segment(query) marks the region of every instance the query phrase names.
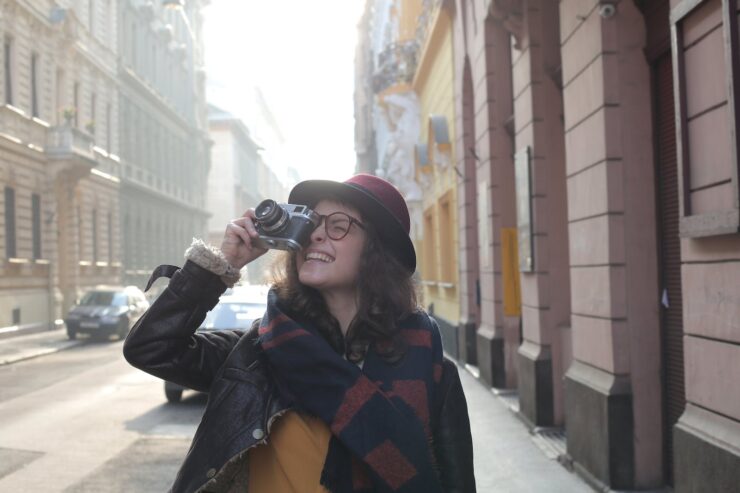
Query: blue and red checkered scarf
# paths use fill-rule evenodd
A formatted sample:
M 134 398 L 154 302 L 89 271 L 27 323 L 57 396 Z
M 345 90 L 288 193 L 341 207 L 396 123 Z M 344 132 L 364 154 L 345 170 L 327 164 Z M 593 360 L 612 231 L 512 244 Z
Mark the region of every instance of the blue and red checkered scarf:
M 268 296 L 268 307 L 259 327 L 260 340 L 271 375 L 281 396 L 295 408 L 319 417 L 329 426 L 332 435 L 320 482 L 332 493 L 357 492 L 416 492 L 433 493 L 442 491 L 431 447 L 430 418 L 432 414 L 432 405 L 442 373 L 442 352 L 441 339 L 435 322 L 422 312 L 416 312 L 400 322 L 399 327 L 407 349 L 401 361 L 390 364 L 369 348 L 361 369 L 338 354 L 311 324 L 295 321 L 279 308 L 276 293 L 272 290 Z

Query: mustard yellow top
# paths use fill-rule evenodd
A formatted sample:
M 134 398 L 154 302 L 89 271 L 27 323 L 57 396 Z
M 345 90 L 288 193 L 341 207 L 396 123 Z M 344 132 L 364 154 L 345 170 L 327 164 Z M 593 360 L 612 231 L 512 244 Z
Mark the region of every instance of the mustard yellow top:
M 320 479 L 328 448 L 331 432 L 325 423 L 318 418 L 290 411 L 278 419 L 272 426 L 267 442 L 254 448 L 249 451 L 249 481 L 248 492 L 253 493 L 329 493 L 326 489 L 320 485 Z

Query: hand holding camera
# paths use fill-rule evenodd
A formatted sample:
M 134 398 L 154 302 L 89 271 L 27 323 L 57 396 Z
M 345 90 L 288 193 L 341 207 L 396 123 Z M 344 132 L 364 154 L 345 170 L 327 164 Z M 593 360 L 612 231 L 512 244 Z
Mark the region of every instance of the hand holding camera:
M 221 250 L 229 264 L 235 268 L 240 269 L 253 260 L 266 253 L 266 249 L 259 247 L 254 243 L 254 239 L 259 235 L 254 224 L 255 218 L 255 209 L 248 209 L 242 217 L 232 220 L 227 226 L 221 246 Z
M 296 251 L 306 246 L 310 241 L 311 234 L 321 222 L 320 216 L 304 205 L 286 204 L 280 204 L 271 199 L 265 199 L 254 209 L 250 209 L 240 218 L 234 220 L 229 223 L 221 246 L 221 250 L 229 263 L 235 268 L 240 269 L 253 260 L 264 254 L 269 249 L 278 249 L 292 251 Z

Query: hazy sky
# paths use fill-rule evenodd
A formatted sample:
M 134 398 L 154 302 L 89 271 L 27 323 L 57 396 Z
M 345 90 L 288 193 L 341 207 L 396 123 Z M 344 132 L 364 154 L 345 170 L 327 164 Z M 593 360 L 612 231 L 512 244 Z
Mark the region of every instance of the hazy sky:
M 209 101 L 249 122 L 249 99 L 254 85 L 259 86 L 280 125 L 287 143 L 290 160 L 303 179 L 320 178 L 343 180 L 353 173 L 355 163 L 353 101 L 354 79 L 354 53 L 357 36 L 357 25 L 364 0 L 213 0 L 204 10 L 205 61 L 209 85 Z

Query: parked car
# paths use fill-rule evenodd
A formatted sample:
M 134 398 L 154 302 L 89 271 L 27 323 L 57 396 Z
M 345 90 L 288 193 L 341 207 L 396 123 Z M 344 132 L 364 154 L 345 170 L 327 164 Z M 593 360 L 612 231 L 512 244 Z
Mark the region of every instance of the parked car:
M 78 303 L 69 312 L 64 319 L 69 339 L 75 339 L 79 333 L 83 333 L 108 337 L 113 334 L 118 335 L 121 339 L 125 338 L 134 322 L 148 309 L 149 303 L 140 289 L 134 286 L 99 286 L 86 292 Z
M 238 286 L 228 290 L 221 296 L 218 303 L 206 316 L 203 322 L 197 331 L 204 332 L 227 330 L 248 330 L 256 319 L 260 318 L 265 314 L 268 286 Z M 187 388 L 165 380 L 164 385 L 165 396 L 169 402 L 180 402 L 183 392 Z

